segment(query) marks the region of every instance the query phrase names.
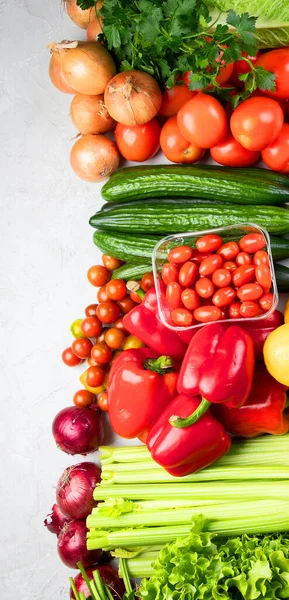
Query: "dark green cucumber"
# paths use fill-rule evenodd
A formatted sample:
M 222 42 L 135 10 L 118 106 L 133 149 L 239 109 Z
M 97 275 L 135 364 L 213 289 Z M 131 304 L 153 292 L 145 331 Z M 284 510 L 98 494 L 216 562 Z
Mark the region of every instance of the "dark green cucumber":
M 121 204 L 113 205 L 110 210 L 100 211 L 90 218 L 90 224 L 97 229 L 117 232 L 159 234 L 179 233 L 228 226 L 240 223 L 251 222 L 264 227 L 269 233 L 276 234 L 289 233 L 289 209 L 272 206 L 249 206 L 217 204 L 196 204 L 192 201 L 174 201 L 158 200 L 160 201 L 133 202 L 129 204 L 129 209 Z
M 112 273 L 112 279 L 122 279 L 126 281 L 131 280 L 137 280 L 141 279 L 144 274 L 152 271 L 152 264 L 149 260 L 144 264 L 126 263 L 118 269 Z
M 274 265 L 276 278 L 277 286 L 279 292 L 285 292 L 289 291 L 289 268 L 283 265 L 276 263 Z
M 270 236 L 271 251 L 272 251 L 273 260 L 277 261 L 289 258 L 289 239 L 283 238 L 282 237 Z
M 289 186 L 279 182 L 284 180 L 284 176 L 267 176 L 267 170 L 238 170 L 226 169 L 222 167 L 201 165 L 154 165 L 150 166 L 141 166 L 124 168 L 112 174 L 109 180 L 102 188 L 102 197 L 109 202 L 122 202 L 155 197 L 190 197 L 203 198 L 236 204 L 269 205 L 282 204 L 289 201 Z

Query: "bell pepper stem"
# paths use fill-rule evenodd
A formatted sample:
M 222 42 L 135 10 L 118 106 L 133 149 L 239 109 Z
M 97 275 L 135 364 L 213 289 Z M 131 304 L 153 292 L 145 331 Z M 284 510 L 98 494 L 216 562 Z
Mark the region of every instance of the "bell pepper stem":
M 170 356 L 162 355 L 156 359 L 154 358 L 148 358 L 144 360 L 143 364 L 143 368 L 160 374 L 163 375 L 167 373 L 172 372 L 174 369 L 174 364 L 173 360 Z
M 206 412 L 210 408 L 211 403 L 204 398 L 203 397 L 198 407 L 192 414 L 185 418 L 181 418 L 176 415 L 172 415 L 170 419 L 169 418 L 169 423 L 173 426 L 179 428 L 185 428 L 197 422 Z
M 129 291 L 132 292 L 132 291 L 137 294 L 140 298 L 142 300 L 143 300 L 145 296 L 145 292 L 144 291 L 141 287 L 139 283 L 139 282 L 134 281 L 130 280 L 132 281 L 128 281 L 126 286 Z

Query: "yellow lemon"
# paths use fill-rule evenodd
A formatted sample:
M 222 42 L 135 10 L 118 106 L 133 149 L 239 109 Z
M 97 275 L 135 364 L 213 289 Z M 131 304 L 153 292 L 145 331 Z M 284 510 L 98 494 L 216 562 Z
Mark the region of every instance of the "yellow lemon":
M 288 322 L 273 331 L 268 337 L 265 342 L 263 351 L 265 364 L 268 371 L 277 381 L 289 387 L 289 324 Z
M 286 304 L 285 303 L 284 314 L 284 321 L 285 323 L 289 323 L 289 299 L 288 297 Z

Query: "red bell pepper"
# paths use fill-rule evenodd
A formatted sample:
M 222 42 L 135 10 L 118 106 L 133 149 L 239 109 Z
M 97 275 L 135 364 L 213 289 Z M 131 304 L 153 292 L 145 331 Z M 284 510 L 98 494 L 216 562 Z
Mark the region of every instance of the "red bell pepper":
M 255 437 L 265 433 L 276 435 L 283 435 L 289 431 L 289 407 L 287 403 L 286 387 L 275 380 L 268 372 L 264 364 L 258 364 L 256 367 L 252 391 L 250 396 L 246 403 L 240 408 L 229 408 L 225 405 L 216 405 L 212 406 L 212 411 L 214 415 L 224 426 L 226 430 L 232 434 L 244 437 Z
M 172 475 L 181 477 L 207 467 L 219 459 L 229 450 L 231 443 L 231 438 L 225 431 L 224 427 L 214 418 L 209 410 L 195 423 L 186 428 L 178 429 L 170 425 L 170 416 L 174 413 L 185 419 L 200 406 L 200 397 L 191 397 L 184 395 L 179 395 L 166 407 L 152 428 L 147 439 L 147 446 L 153 459 Z
M 252 321 L 248 320 L 237 324 L 241 327 L 246 330 L 253 339 L 255 356 L 255 360 L 258 362 L 263 362 L 263 347 L 266 340 L 270 333 L 278 327 L 284 323 L 284 316 L 279 310 L 275 310 L 268 317 L 256 321 Z
M 174 368 L 173 360 L 167 356 L 159 356 L 152 350 L 148 348 L 139 348 L 141 349 L 128 350 L 120 354 L 114 362 L 110 370 L 108 382 L 108 409 L 111 425 L 115 433 L 125 438 L 144 437 L 151 428 L 163 410 L 176 394 L 176 381 L 178 374 L 172 372 Z

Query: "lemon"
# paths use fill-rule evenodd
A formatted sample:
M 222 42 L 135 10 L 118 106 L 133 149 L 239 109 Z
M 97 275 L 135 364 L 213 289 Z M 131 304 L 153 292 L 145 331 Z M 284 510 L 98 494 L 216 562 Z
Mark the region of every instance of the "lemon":
M 289 324 L 288 322 L 273 331 L 268 337 L 265 342 L 263 351 L 265 364 L 268 371 L 277 381 L 289 387 Z
M 284 321 L 285 323 L 289 323 L 289 298 L 288 298 L 285 305 L 284 312 Z

